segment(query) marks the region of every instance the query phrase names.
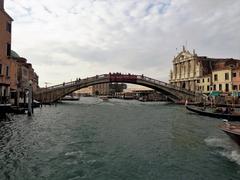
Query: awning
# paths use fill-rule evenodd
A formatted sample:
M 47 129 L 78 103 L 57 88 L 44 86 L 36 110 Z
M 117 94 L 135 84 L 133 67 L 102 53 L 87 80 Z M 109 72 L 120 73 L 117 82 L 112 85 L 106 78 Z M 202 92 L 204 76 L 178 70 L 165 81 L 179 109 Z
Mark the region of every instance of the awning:
M 231 96 L 236 97 L 238 97 L 240 95 L 239 92 L 235 91 L 233 91 L 231 95 Z
M 212 96 L 218 96 L 222 93 L 217 91 L 212 91 L 212 93 L 211 91 L 209 95 Z

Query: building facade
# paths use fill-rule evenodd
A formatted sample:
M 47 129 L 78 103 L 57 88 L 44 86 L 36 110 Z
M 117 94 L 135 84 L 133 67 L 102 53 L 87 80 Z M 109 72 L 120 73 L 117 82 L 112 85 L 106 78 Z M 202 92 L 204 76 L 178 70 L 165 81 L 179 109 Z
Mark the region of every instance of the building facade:
M 4 0 L 0 0 L 0 47 L 0 103 L 6 103 L 8 100 L 10 96 L 10 83 L 11 85 L 10 78 L 10 67 L 11 63 L 9 59 L 11 54 L 11 28 L 13 19 L 10 17 L 4 9 Z
M 74 92 L 80 96 L 92 96 L 93 94 L 93 86 L 88 86 L 90 87 L 83 88 L 79 90 L 78 90 Z
M 31 64 L 27 62 L 25 58 L 20 57 L 17 53 L 11 50 L 11 44 L 12 22 L 13 20 L 7 13 L 4 9 L 4 0 L 0 0 L 0 57 L 0 103 L 13 103 L 17 105 L 20 94 L 22 94 L 25 96 L 26 91 L 29 85 L 29 82 L 32 81 L 32 85 L 33 91 L 36 91 L 38 87 L 38 75 L 34 71 Z
M 12 76 L 14 76 L 14 78 L 11 77 L 11 99 L 20 99 L 20 101 L 24 101 L 22 100 L 26 98 L 25 97 L 26 91 L 28 91 L 30 81 L 31 83 L 31 84 L 33 92 L 34 92 L 39 88 L 38 83 L 38 76 L 34 70 L 31 64 L 26 61 L 28 60 L 24 58 L 19 56 L 16 52 L 12 51 L 11 56 L 11 61 L 14 66 L 11 66 L 12 72 Z M 14 104 L 18 104 L 16 101 Z
M 113 95 L 118 92 L 123 92 L 123 90 L 127 88 L 127 85 L 123 83 L 119 84 L 121 83 L 105 83 L 101 84 L 98 84 L 93 86 L 92 90 L 94 95 Z
M 199 61 L 197 56 L 195 52 L 191 53 L 185 49 L 184 45 L 183 48 L 183 50 L 175 57 L 174 58 L 172 62 L 173 62 L 173 68 L 170 73 L 170 82 L 171 84 L 188 90 L 195 91 L 196 91 L 196 89 L 197 79 L 203 75 L 201 64 Z
M 239 91 L 240 93 L 240 68 L 235 68 L 237 69 L 233 69 L 232 72 L 232 80 L 233 90 L 235 91 Z
M 227 93 L 229 93 L 236 89 L 236 90 L 240 90 L 240 76 L 239 72 L 240 66 L 240 60 L 236 59 L 228 58 L 209 58 L 205 56 L 198 56 L 195 52 L 191 53 L 184 48 L 183 46 L 183 50 L 174 58 L 173 63 L 173 69 L 170 73 L 170 84 L 193 91 L 205 93 L 209 93 L 213 91 L 217 91 Z

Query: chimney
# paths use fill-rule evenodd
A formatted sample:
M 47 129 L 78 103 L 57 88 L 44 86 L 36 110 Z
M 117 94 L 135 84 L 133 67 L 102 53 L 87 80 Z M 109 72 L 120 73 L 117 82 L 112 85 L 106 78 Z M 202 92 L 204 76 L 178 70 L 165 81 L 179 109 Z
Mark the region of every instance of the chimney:
M 4 10 L 4 0 L 0 0 L 0 10 Z

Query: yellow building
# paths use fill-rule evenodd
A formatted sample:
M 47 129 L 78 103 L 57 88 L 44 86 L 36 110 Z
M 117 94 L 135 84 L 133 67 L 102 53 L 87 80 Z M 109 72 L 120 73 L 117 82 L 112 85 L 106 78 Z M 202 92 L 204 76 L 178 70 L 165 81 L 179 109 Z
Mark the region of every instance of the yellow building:
M 93 94 L 93 86 L 88 86 L 90 87 L 83 88 L 74 92 L 74 93 L 85 96 L 92 96 Z
M 238 91 L 240 92 L 240 67 L 236 67 L 238 68 L 232 70 L 232 82 L 233 88 L 232 86 L 233 90 Z
M 212 75 L 210 74 L 208 75 L 207 75 L 198 79 L 197 82 L 197 91 L 203 93 L 210 93 L 212 89 L 211 86 L 212 79 Z
M 213 84 L 212 82 L 213 90 L 213 91 L 226 92 L 226 93 L 231 92 L 232 92 L 232 70 L 230 69 L 226 69 L 222 70 L 216 70 L 212 72 L 212 76 Z

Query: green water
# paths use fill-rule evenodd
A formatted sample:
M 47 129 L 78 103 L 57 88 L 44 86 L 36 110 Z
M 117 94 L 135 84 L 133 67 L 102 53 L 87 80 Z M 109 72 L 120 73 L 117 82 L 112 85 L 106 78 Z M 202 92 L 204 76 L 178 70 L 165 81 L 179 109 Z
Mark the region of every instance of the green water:
M 40 109 L 35 109 L 34 116 L 30 118 L 24 115 L 13 116 L 11 120 L 0 121 L 0 180 L 33 180 L 37 179 L 52 180 L 79 180 L 83 179 L 102 180 L 146 180 L 171 179 L 187 180 L 194 179 L 221 180 L 240 179 L 240 148 L 233 143 L 226 135 L 217 128 L 222 120 L 199 116 L 187 112 L 183 106 L 163 103 L 142 103 L 135 101 L 111 100 L 105 103 L 96 98 L 82 98 L 77 102 L 65 102 L 56 106 L 47 106 Z

